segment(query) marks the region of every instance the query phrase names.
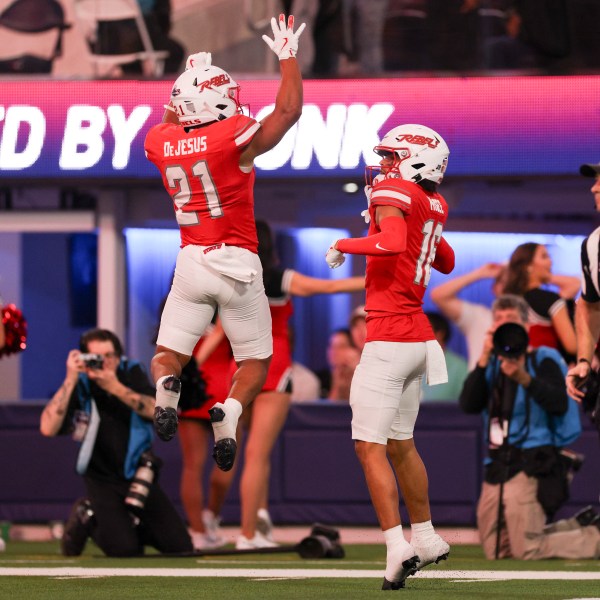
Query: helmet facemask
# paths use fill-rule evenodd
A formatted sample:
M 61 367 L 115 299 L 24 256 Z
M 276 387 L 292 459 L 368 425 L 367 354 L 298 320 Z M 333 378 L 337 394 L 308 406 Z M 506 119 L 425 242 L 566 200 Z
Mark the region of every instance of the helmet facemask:
M 171 102 L 181 124 L 188 127 L 206 124 L 216 121 L 225 119 L 241 112 L 241 107 L 239 101 L 239 85 L 223 70 L 214 66 L 209 66 L 204 68 L 192 68 L 185 71 L 175 82 L 171 95 Z
M 435 131 L 420 125 L 403 125 L 393 129 L 386 134 L 379 145 L 374 148 L 374 152 L 383 157 L 391 155 L 394 159 L 391 165 L 372 167 L 367 167 L 367 184 L 371 185 L 374 180 L 374 172 L 381 172 L 382 168 L 386 170 L 384 177 L 395 177 L 418 183 L 427 180 L 437 184 L 442 181 L 447 166 L 449 150 L 444 140 Z

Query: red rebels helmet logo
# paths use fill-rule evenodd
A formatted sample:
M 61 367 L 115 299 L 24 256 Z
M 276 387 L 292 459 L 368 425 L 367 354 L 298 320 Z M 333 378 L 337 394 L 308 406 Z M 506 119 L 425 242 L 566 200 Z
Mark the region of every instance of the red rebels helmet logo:
M 207 88 L 218 87 L 226 84 L 231 81 L 229 76 L 225 74 L 221 74 L 221 75 L 213 77 L 210 79 L 202 82 L 198 82 L 197 78 L 194 80 L 193 85 L 198 88 L 199 93 L 200 92 Z
M 399 142 L 405 141 L 412 144 L 419 145 L 427 145 L 431 148 L 434 149 L 439 145 L 440 141 L 436 139 L 419 135 L 403 134 L 395 138 Z

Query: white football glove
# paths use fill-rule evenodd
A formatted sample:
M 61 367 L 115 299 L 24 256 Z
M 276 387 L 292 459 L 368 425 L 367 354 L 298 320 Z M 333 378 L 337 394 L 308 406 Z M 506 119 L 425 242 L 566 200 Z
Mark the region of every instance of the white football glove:
M 285 15 L 280 14 L 277 21 L 273 16 L 271 23 L 274 39 L 269 38 L 266 34 L 261 37 L 274 53 L 278 56 L 279 60 L 283 60 L 291 58 L 295 58 L 298 47 L 298 41 L 301 34 L 305 28 L 305 23 L 301 24 L 295 33 L 293 32 L 294 20 L 294 16 L 290 14 L 286 26 Z
M 325 256 L 326 261 L 331 269 L 338 268 L 344 263 L 346 258 L 344 254 L 338 250 L 334 248 L 335 241 L 330 247 Z
M 372 186 L 366 185 L 365 184 L 364 190 L 367 200 L 367 209 L 362 211 L 361 215 L 364 219 L 366 224 L 369 224 L 371 219 L 370 216 L 369 211 L 371 200 L 371 196 Z
M 211 66 L 212 57 L 210 52 L 199 52 L 188 56 L 186 61 L 186 65 L 185 70 L 188 70 L 192 68 L 206 68 Z

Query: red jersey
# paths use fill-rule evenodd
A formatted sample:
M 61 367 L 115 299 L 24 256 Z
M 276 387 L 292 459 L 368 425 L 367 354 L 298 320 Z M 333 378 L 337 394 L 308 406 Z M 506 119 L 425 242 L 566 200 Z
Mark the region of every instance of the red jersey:
M 256 171 L 243 172 L 239 166 L 240 155 L 261 126 L 255 120 L 243 115 L 236 115 L 206 126 L 186 131 L 181 125 L 162 123 L 151 128 L 146 137 L 145 144 L 146 157 L 159 168 L 167 192 L 171 195 L 181 234 L 181 248 L 189 244 L 207 246 L 223 243 L 244 248 L 256 253 L 258 244 L 254 220 L 254 208 L 253 189 Z
M 425 290 L 429 282 L 432 264 L 448 213 L 447 203 L 439 193 L 428 193 L 415 183 L 396 178 L 386 178 L 373 186 L 369 211 L 371 219 L 368 235 L 378 234 L 380 230 L 375 221 L 376 206 L 390 205 L 399 208 L 403 213 L 407 227 L 407 243 L 405 252 L 388 256 L 367 256 L 366 281 L 367 341 L 387 341 L 418 342 L 436 339 L 422 307 Z

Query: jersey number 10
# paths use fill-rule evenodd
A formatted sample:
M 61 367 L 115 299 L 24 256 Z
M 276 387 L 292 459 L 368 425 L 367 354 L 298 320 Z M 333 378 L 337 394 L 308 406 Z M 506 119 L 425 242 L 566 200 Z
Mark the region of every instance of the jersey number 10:
M 442 236 L 443 226 L 442 224 L 433 220 L 429 220 L 424 223 L 422 230 L 423 238 L 422 238 L 420 254 L 417 260 L 414 282 L 417 285 L 428 286 L 431 273 L 431 264 L 435 258 L 436 250 Z

